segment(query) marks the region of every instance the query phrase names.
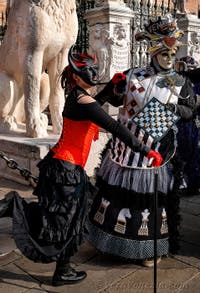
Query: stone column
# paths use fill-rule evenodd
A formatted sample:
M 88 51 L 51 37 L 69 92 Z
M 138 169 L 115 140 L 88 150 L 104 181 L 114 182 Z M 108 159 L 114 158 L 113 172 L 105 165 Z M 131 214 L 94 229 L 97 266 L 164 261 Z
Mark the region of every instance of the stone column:
M 199 64 L 200 66 L 200 20 L 196 15 L 188 14 L 183 15 L 183 14 L 178 17 L 178 25 L 180 29 L 184 31 L 185 34 L 182 40 L 183 40 L 184 46 L 180 47 L 179 51 L 178 52 L 178 57 L 183 57 L 188 55 L 193 57 Z
M 130 36 L 131 28 L 131 19 L 133 16 L 133 11 L 124 4 L 124 1 L 120 0 L 100 0 L 95 2 L 95 8 L 90 10 L 86 11 L 85 18 L 87 19 L 89 27 L 89 49 L 90 53 L 95 54 L 97 57 L 99 65 L 100 82 L 104 83 L 110 80 L 115 72 L 122 72 L 130 67 L 130 41 L 133 36 Z M 108 106 L 104 106 L 109 114 L 114 115 L 119 111 L 112 107 L 107 105 Z
M 85 18 L 87 19 L 89 27 L 89 42 L 90 46 L 89 48 L 90 52 L 96 55 L 99 63 L 100 83 L 108 82 L 112 77 L 115 72 L 122 72 L 130 67 L 130 41 L 132 37 L 130 34 L 130 23 L 134 13 L 126 6 L 122 0 L 96 0 L 94 9 L 86 11 Z M 109 138 L 109 134 L 103 131 L 101 131 L 99 135 L 99 140 L 93 143 L 88 161 L 85 168 L 89 176 L 93 176 L 93 170 L 99 165 L 101 152 Z M 104 106 L 105 111 L 114 117 L 118 114 L 118 109 L 106 103 Z M 100 90 L 101 86 L 97 89 Z

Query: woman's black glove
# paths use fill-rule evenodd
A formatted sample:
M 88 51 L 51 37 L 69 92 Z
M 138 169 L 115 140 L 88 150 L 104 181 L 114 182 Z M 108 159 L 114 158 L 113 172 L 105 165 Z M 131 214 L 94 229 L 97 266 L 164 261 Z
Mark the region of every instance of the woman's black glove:
M 123 96 L 125 92 L 126 88 L 126 75 L 123 73 L 115 73 L 111 80 L 107 83 L 105 87 L 94 97 L 97 102 L 101 105 L 102 105 L 106 102 L 107 102 L 116 107 L 123 105 Z

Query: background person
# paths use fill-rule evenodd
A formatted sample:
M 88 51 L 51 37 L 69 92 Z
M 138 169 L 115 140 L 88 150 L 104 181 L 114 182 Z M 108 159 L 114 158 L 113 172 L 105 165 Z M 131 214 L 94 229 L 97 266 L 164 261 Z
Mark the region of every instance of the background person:
M 198 119 L 198 114 L 196 109 L 192 117 L 188 122 L 188 120 L 180 119 L 177 125 L 178 127 L 178 132 L 177 136 L 178 144 L 177 152 L 179 156 L 182 163 L 182 170 L 179 175 L 180 181 L 180 186 L 179 188 L 183 190 L 184 194 L 191 195 L 198 194 L 200 191 L 200 158 L 198 145 L 199 139 L 199 130 L 196 123 L 196 119 Z M 192 56 L 181 57 L 177 64 L 182 64 L 183 61 L 186 66 L 180 73 L 184 75 L 188 75 L 193 84 L 193 89 L 195 94 L 194 97 L 194 102 L 197 106 L 197 95 L 200 94 L 200 78 L 198 82 L 193 79 L 195 78 L 190 78 L 190 72 L 194 70 L 198 67 L 198 63 Z

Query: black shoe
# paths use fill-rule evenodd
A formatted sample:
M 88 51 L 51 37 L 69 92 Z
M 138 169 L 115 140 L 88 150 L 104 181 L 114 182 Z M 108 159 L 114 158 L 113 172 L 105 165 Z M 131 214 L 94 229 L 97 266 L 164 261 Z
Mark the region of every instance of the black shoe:
M 55 286 L 59 286 L 67 284 L 74 284 L 79 282 L 86 278 L 87 276 L 86 272 L 82 271 L 76 271 L 75 269 L 68 267 L 70 268 L 65 268 L 58 270 L 57 268 L 53 276 L 52 281 L 52 285 Z

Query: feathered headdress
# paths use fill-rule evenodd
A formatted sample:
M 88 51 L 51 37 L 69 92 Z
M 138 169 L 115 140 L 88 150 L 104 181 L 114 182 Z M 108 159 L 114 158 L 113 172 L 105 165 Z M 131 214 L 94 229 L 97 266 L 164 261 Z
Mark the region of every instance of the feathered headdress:
M 150 55 L 154 55 L 156 54 L 164 49 L 171 49 L 176 48 L 184 44 L 178 40 L 184 35 L 184 32 L 178 29 L 175 20 L 174 23 L 170 17 L 161 18 L 161 16 L 160 16 L 155 20 L 149 19 L 149 23 L 145 25 L 144 26 L 144 31 L 142 32 L 137 33 L 135 36 L 136 41 L 140 41 L 147 40 L 149 43 L 149 47 L 148 51 L 152 54 Z

